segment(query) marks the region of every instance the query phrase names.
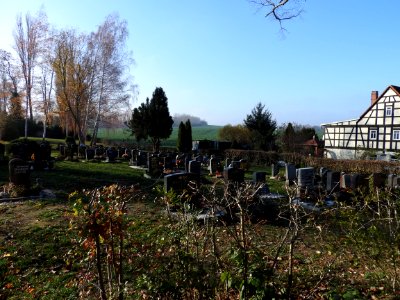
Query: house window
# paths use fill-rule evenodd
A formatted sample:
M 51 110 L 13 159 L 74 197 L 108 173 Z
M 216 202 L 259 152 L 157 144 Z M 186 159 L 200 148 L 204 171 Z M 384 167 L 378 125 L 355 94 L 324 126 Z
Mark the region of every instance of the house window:
M 396 129 L 394 130 L 393 131 L 393 140 L 400 140 L 400 129 Z
M 377 130 L 370 130 L 369 137 L 371 140 L 376 140 L 377 138 Z
M 393 112 L 393 107 L 391 106 L 386 106 L 385 112 L 385 116 L 387 117 L 392 116 Z

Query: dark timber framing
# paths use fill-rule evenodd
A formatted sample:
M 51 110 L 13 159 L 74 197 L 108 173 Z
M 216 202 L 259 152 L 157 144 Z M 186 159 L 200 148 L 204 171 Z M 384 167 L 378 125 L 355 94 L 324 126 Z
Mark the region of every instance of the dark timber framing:
M 328 157 L 341 158 L 356 158 L 360 151 L 372 150 L 376 152 L 396 152 L 400 150 L 400 139 L 394 139 L 396 130 L 400 130 L 400 87 L 391 85 L 375 100 L 373 100 L 370 106 L 358 119 L 322 124 L 324 131 L 325 150 Z M 375 134 L 370 135 L 375 130 Z M 396 136 L 399 137 L 398 132 Z

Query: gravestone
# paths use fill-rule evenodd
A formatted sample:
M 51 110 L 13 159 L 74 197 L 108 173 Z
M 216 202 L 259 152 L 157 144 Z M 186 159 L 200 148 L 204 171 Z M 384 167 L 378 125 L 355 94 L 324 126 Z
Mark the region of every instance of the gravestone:
M 15 158 L 9 161 L 9 177 L 10 183 L 14 184 L 15 185 L 22 185 L 29 189 L 30 185 L 30 168 L 29 164 L 25 161 L 21 159 L 17 158 Z
M 305 188 L 309 189 L 309 190 L 314 188 L 314 168 L 310 167 L 306 168 L 300 168 L 296 170 L 297 180 L 298 185 L 300 188 L 307 189 Z
M 351 187 L 351 174 L 349 174 L 341 173 L 340 180 L 340 188 L 346 189 L 350 189 Z
M 0 161 L 3 161 L 5 157 L 5 145 L 2 143 L 0 143 Z
M 209 172 L 211 175 L 216 174 L 218 170 L 219 164 L 220 163 L 218 158 L 214 157 L 212 157 L 209 162 Z
M 87 147 L 84 145 L 80 145 L 78 149 L 78 155 L 81 159 L 82 158 L 86 156 L 86 151 Z
M 167 157 L 163 157 L 163 162 L 164 170 L 169 170 L 173 169 L 173 161 L 171 156 L 165 156 Z
M 160 166 L 160 159 L 158 156 L 154 155 L 150 155 L 148 158 L 148 173 L 152 178 L 160 176 L 162 172 Z
M 90 160 L 94 159 L 95 154 L 95 150 L 92 148 L 86 148 L 85 154 L 86 158 L 86 160 Z
M 113 147 L 111 147 L 106 150 L 106 161 L 109 162 L 115 162 L 115 160 L 116 160 L 118 156 L 118 151 Z
M 350 185 L 351 189 L 355 190 L 360 187 L 360 183 L 362 182 L 362 176 L 360 174 L 354 173 L 355 174 L 351 174 L 350 179 Z
M 339 190 L 340 188 L 340 179 L 341 175 L 340 172 L 328 171 L 326 174 L 326 184 L 325 184 L 327 192 L 334 192 Z
M 296 178 L 296 168 L 294 164 L 286 164 L 285 169 L 285 173 L 286 185 L 288 185 L 289 186 L 293 184 Z
M 102 147 L 96 147 L 95 150 L 95 157 L 100 158 L 103 156 L 104 152 L 104 148 Z
M 387 187 L 392 189 L 396 189 L 400 187 L 399 185 L 400 183 L 400 177 L 396 174 L 389 174 L 388 177 L 387 183 Z
M 201 175 L 201 163 L 195 160 L 193 160 L 189 162 L 189 173 L 191 173 L 195 174 L 199 176 Z
M 62 144 L 60 144 L 59 147 L 59 154 L 62 156 L 66 156 L 66 146 Z
M 374 173 L 370 175 L 370 179 L 372 180 L 372 183 L 374 187 L 383 188 L 385 185 L 386 179 L 386 175 L 382 173 Z M 399 186 L 400 182 L 400 180 L 398 183 Z
M 130 160 L 131 158 L 131 150 L 127 148 L 125 148 L 125 150 L 123 154 L 122 153 L 122 158 L 126 160 Z
M 184 168 L 186 173 L 190 172 L 189 171 L 189 165 L 190 161 L 192 161 L 191 157 L 189 156 L 191 155 L 186 155 L 184 159 Z
M 199 155 L 195 157 L 195 160 L 200 163 L 204 163 L 203 162 L 204 159 L 202 155 Z
M 223 177 L 226 183 L 227 182 L 240 183 L 244 182 L 244 170 L 243 170 L 239 168 L 227 167 L 229 168 L 224 168 L 223 173 Z
M 272 164 L 271 167 L 271 176 L 274 177 L 278 176 L 279 172 L 279 165 L 277 164 Z
M 249 169 L 249 164 L 247 160 L 246 159 L 242 159 L 238 162 L 240 162 L 240 168 L 246 171 Z
M 265 183 L 266 181 L 266 172 L 254 172 L 253 175 L 253 183 Z
M 167 192 L 172 189 L 173 189 L 175 193 L 179 194 L 183 192 L 186 188 L 187 189 L 190 182 L 194 182 L 199 183 L 199 176 L 195 174 L 191 173 L 175 173 L 168 175 L 164 176 L 164 191 Z
M 147 167 L 148 159 L 148 152 L 144 151 L 140 150 L 142 151 L 139 151 L 137 158 L 137 166 Z
M 225 168 L 229 167 L 232 161 L 232 159 L 230 158 L 226 158 L 225 163 Z
M 137 166 L 139 164 L 137 163 L 138 151 L 136 149 L 132 149 L 130 152 L 130 160 L 129 164 L 133 166 Z
M 43 141 L 36 150 L 34 154 L 35 159 L 34 160 L 34 169 L 37 170 L 43 170 L 43 169 L 47 168 L 51 169 L 53 164 L 51 156 L 51 147 L 49 142 L 45 141 Z

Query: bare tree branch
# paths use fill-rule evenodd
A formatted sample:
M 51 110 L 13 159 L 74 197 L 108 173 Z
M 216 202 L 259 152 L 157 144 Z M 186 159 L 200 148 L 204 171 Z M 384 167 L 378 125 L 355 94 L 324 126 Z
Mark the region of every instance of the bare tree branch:
M 249 0 L 249 2 L 259 6 L 261 10 L 266 10 L 265 17 L 272 17 L 279 22 L 281 29 L 285 30 L 282 24 L 283 21 L 289 20 L 295 18 L 299 16 L 303 13 L 303 6 L 306 0 Z

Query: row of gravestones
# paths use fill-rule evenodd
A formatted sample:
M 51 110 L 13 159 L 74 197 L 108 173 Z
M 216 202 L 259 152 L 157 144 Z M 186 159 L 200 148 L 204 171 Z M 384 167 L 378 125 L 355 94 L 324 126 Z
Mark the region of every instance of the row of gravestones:
M 394 188 L 400 187 L 400 176 L 392 174 L 388 176 L 379 173 L 369 174 L 361 174 L 357 173 L 347 174 L 343 172 L 332 171 L 324 167 L 320 168 L 317 173 L 313 167 L 300 168 L 296 169 L 295 165 L 291 164 L 286 164 L 285 169 L 285 177 L 287 185 L 291 185 L 295 182 L 299 190 L 311 190 L 315 188 L 321 188 L 328 192 L 336 192 L 341 189 L 352 190 L 356 190 L 362 187 L 368 188 L 371 183 L 375 187 L 384 187 L 387 181 L 387 187 Z M 272 165 L 272 175 L 277 176 L 276 167 Z
M 131 150 L 127 148 L 117 147 L 119 148 L 111 147 L 104 147 L 100 146 L 96 147 L 92 147 L 82 146 L 76 147 L 69 145 L 60 144 L 59 149 L 60 155 L 66 157 L 73 157 L 74 155 L 78 155 L 78 158 L 82 158 L 87 160 L 100 159 L 105 160 L 108 162 L 113 162 L 119 159 L 125 159 L 127 160 L 131 158 Z
M 169 152 L 153 153 L 147 151 L 141 150 L 131 150 L 131 156 L 130 165 L 140 167 L 147 169 L 147 174 L 152 177 L 158 177 L 164 173 L 173 173 L 176 169 L 180 169 L 182 171 L 198 174 L 200 175 L 201 173 L 202 166 L 204 162 L 204 156 L 197 156 L 193 158 L 189 155 L 182 154 L 178 154 L 173 152 Z
M 34 141 L 30 141 L 26 142 L 11 143 L 9 152 L 12 158 L 18 158 L 30 164 L 33 169 L 38 170 L 48 169 L 52 169 L 54 165 L 54 159 L 51 155 L 51 147 L 49 142 L 45 141 L 38 143 Z M 2 156 L 4 160 L 4 151 L 0 156 L 0 161 Z
M 226 168 L 232 168 L 239 169 L 248 170 L 249 166 L 247 160 L 243 159 L 236 159 L 226 158 L 223 166 L 221 159 L 217 157 L 211 156 L 209 163 L 208 168 L 210 175 L 220 174 Z
M 170 189 L 174 189 L 178 193 L 182 192 L 186 188 L 190 181 L 194 181 L 199 182 L 201 175 L 201 162 L 197 160 L 191 160 L 188 165 L 188 169 L 184 172 L 172 174 L 164 176 L 164 189 L 167 193 Z M 243 161 L 237 161 L 237 162 L 230 160 L 225 161 L 225 167 L 222 168 L 222 175 L 226 183 L 242 183 L 246 180 L 244 178 L 245 172 L 245 167 L 247 167 L 247 162 Z M 262 192 L 267 194 L 269 191 L 268 187 L 266 184 L 266 172 L 254 172 L 252 180 L 253 183 L 260 183 L 264 184 Z M 218 168 L 221 168 L 220 160 L 212 156 L 209 163 L 209 167 L 213 166 L 208 170 L 218 172 Z M 219 163 L 214 167 L 213 162 L 217 161 Z

